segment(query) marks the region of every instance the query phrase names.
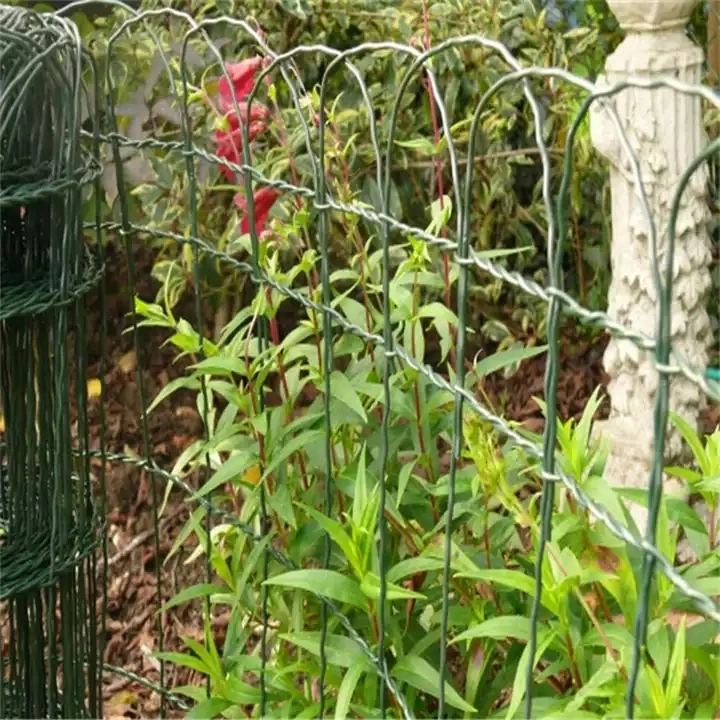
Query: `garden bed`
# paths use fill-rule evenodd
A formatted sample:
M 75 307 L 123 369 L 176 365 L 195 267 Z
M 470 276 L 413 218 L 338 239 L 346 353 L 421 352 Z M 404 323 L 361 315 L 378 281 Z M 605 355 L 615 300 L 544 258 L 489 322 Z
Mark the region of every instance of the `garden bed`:
M 156 664 L 146 653 L 158 650 L 155 566 L 160 561 L 162 601 L 167 602 L 181 589 L 204 580 L 204 565 L 200 560 L 185 566 L 189 552 L 180 551 L 167 563 L 162 562 L 187 520 L 190 508 L 181 492 L 173 492 L 160 523 L 160 559 L 156 555 L 153 528 L 154 513 L 149 476 L 123 463 L 115 462 L 107 465 L 109 584 L 106 662 L 138 674 L 151 682 L 159 682 Z M 110 248 L 108 263 L 108 333 L 105 353 L 107 452 L 144 455 L 140 395 L 136 380 L 136 365 L 132 335 L 124 332 L 130 325 L 125 255 Z M 558 406 L 562 419 L 580 416 L 594 387 L 607 381 L 602 366 L 603 341 L 588 345 L 570 334 L 564 339 L 558 391 Z M 182 451 L 203 433 L 192 393 L 179 391 L 166 400 L 149 417 L 150 453 L 158 464 L 169 469 Z M 541 431 L 544 417 L 532 397 L 544 395 L 545 357 L 540 356 L 524 362 L 517 373 L 505 380 L 499 372 L 487 379 L 484 389 L 493 402 L 502 407 L 505 418 L 521 421 L 532 431 Z M 147 396 L 151 400 L 170 380 L 181 375 L 188 362 L 177 359 L 173 349 L 163 344 L 167 338 L 164 329 L 141 329 L 140 356 Z M 120 675 L 108 673 L 105 681 L 106 717 L 148 717 L 157 715 L 160 695 Z M 202 641 L 203 630 L 200 606 L 197 600 L 171 609 L 162 616 L 165 649 L 182 650 L 182 634 Z M 149 275 L 153 256 L 146 248 L 138 248 L 135 255 L 139 296 L 150 300 L 156 289 Z M 90 348 L 95 357 L 88 376 L 98 376 L 99 303 L 90 303 Z M 164 681 L 167 688 L 202 681 L 190 671 L 170 664 Z M 221 641 L 228 617 L 216 617 L 216 631 Z M 718 422 L 717 406 L 706 415 L 708 429 Z M 180 308 L 178 314 L 195 317 L 191 301 Z M 100 420 L 96 402 L 92 416 L 96 423 Z M 164 483 L 158 482 L 158 497 L 163 498 Z M 99 439 L 99 424 L 94 425 L 92 436 Z

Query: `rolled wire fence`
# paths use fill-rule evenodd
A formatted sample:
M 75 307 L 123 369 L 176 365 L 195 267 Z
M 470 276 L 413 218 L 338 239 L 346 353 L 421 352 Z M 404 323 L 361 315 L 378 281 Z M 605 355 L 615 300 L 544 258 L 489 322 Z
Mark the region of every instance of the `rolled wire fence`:
M 118 189 L 118 216 L 113 222 L 102 219 L 98 174 L 89 171 L 82 180 L 94 183 L 96 200 L 93 220 L 85 228 L 94 237 L 88 244 L 103 264 L 103 233 L 125 242 L 129 270 L 128 284 L 134 296 L 136 280 L 132 244 L 138 238 L 157 238 L 191 248 L 194 259 L 198 337 L 204 337 L 198 270 L 201 257 L 211 257 L 246 275 L 258 289 L 271 288 L 322 318 L 322 337 L 349 333 L 378 349 L 383 382 L 378 477 L 382 479 L 377 517 L 380 579 L 377 605 L 378 647 L 359 633 L 337 603 L 316 592 L 321 607 L 321 637 L 326 638 L 330 617 L 363 652 L 384 690 L 379 693 L 380 713 L 384 716 L 388 700 L 401 717 L 412 717 L 401 682 L 391 674 L 384 644 L 388 591 L 384 552 L 393 364 L 401 363 L 454 396 L 442 580 L 439 677 L 444 678 L 448 669 L 449 609 L 455 490 L 463 436 L 464 413 L 474 413 L 540 463 L 543 483 L 540 511 L 543 525 L 535 564 L 524 717 L 533 717 L 533 678 L 542 653 L 537 652 L 544 553 L 552 534 L 552 512 L 557 485 L 566 488 L 575 500 L 616 537 L 644 555 L 640 601 L 635 619 L 632 669 L 627 686 L 627 717 L 633 717 L 632 705 L 648 624 L 649 593 L 658 570 L 701 614 L 720 623 L 720 606 L 709 596 L 692 586 L 655 545 L 657 513 L 662 492 L 664 443 L 668 421 L 668 376 L 677 372 L 720 400 L 720 386 L 706 377 L 704 368 L 690 367 L 675 355 L 668 341 L 673 277 L 671 276 L 678 200 L 694 172 L 720 150 L 720 140 L 714 140 L 684 175 L 673 204 L 669 231 L 669 251 L 663 265 L 653 256 L 660 310 L 655 341 L 616 324 L 604 313 L 587 310 L 562 289 L 562 259 L 568 229 L 567 208 L 576 136 L 592 104 L 629 86 L 668 88 L 701 96 L 705 102 L 720 109 L 720 99 L 708 87 L 691 87 L 671 79 L 649 83 L 637 80 L 595 94 L 594 84 L 557 68 L 525 67 L 502 44 L 475 34 L 453 38 L 425 52 L 398 43 L 370 42 L 342 52 L 321 45 L 297 47 L 277 55 L 250 23 L 226 17 L 197 22 L 187 14 L 173 9 L 137 12 L 112 1 L 129 14 L 108 39 L 104 58 L 112 59 L 114 49 L 126 33 L 142 33 L 155 47 L 180 116 L 180 138 L 169 141 L 154 137 L 137 140 L 118 131 L 117 80 L 112 62 L 100 63 L 83 49 L 77 31 L 56 16 L 37 16 L 32 21 L 54 33 L 50 46 L 71 48 L 75 58 L 82 57 L 87 74 L 82 90 L 74 87 L 77 97 L 85 97 L 89 114 L 82 133 L 91 158 L 111 152 Z M 649 508 L 653 509 L 646 537 L 638 537 L 595 501 L 556 462 L 560 314 L 573 315 L 580 323 L 604 329 L 653 353 L 660 378 L 654 423 L 654 462 L 649 479 Z M 480 117 L 498 93 L 519 83 L 533 114 L 535 138 L 542 165 L 549 284 L 543 285 L 508 270 L 472 249 L 471 206 Z M 250 108 L 264 79 L 282 77 L 284 90 L 304 133 L 304 150 L 310 160 L 312 185 L 299 185 L 263 176 L 252 166 L 249 110 L 241 126 L 243 163 L 233 163 L 207 151 L 197 139 L 189 101 L 192 91 L 188 56 L 200 41 L 220 74 L 231 82 L 223 63 L 227 60 L 209 34 L 222 26 L 228 33 L 240 33 L 267 60 L 244 107 Z M 466 385 L 468 271 L 474 267 L 547 304 L 548 365 L 545 379 L 547 414 L 541 445 L 486 407 Z M 388 123 L 387 144 L 382 148 L 374 121 L 368 124 L 377 186 L 382 190 L 376 207 L 333 198 L 326 178 L 326 114 L 333 98 L 328 97 L 328 84 L 334 73 L 345 70 L 349 82 L 356 84 L 369 119 L 377 117 L 370 93 L 358 66 L 365 55 L 395 53 L 407 57 L 409 69 L 401 82 Z M 420 362 L 393 337 L 390 320 L 391 233 L 421 241 L 447 255 L 456 265 L 458 330 L 454 345 L 457 362 L 452 380 Z M 390 195 L 390 171 L 401 104 L 414 74 L 426 74 L 437 107 L 452 181 L 455 230 L 446 235 L 410 226 L 393 218 Z M 90 460 L 100 458 L 96 494 L 103 519 L 105 513 L 103 475 L 106 462 L 130 463 L 149 473 L 155 513 L 154 542 L 160 555 L 159 514 L 163 482 L 170 483 L 205 509 L 206 558 L 210 558 L 213 521 L 233 526 L 262 548 L 261 583 L 272 577 L 272 570 L 295 570 L 299 565 L 268 541 L 268 490 L 261 482 L 259 523 L 249 524 L 213 502 L 213 492 L 202 496 L 183 478 L 160 467 L 153 458 L 148 427 L 148 402 L 138 351 L 137 381 L 143 403 L 141 426 L 144 446 L 141 458 L 106 452 L 102 444 L 91 450 L 87 439 L 74 443 L 75 468 L 79 478 L 73 497 L 88 497 Z M 316 246 L 321 258 L 320 301 L 283 284 L 260 264 L 261 242 L 255 227 L 254 187 L 269 187 L 307 200 L 317 215 Z M 329 218 L 333 212 L 362 218 L 376 228 L 382 268 L 381 291 L 385 324 L 381 335 L 353 323 L 333 306 L 329 259 Z M 20 291 L 3 282 L 3 396 L 8 427 L 19 415 L 16 405 L 7 404 L 18 390 L 10 389 L 12 362 L 26 362 L 20 366 L 26 374 L 28 358 L 13 355 L 5 337 L 17 323 L 42 326 L 43 311 L 55 322 L 54 343 L 65 342 L 63 305 L 79 302 L 73 314 L 80 328 L 83 321 L 79 258 L 87 250 L 76 247 L 81 233 L 62 234 L 68 246 L 76 249 L 74 284 L 59 269 L 67 267 L 67 255 L 54 268 L 65 280 L 39 300 L 26 295 L 32 284 L 29 274 L 23 275 Z M 163 153 L 184 158 L 188 188 L 184 233 L 145 225 L 133 218 L 123 160 L 129 151 Z M 443 54 L 463 48 L 484 48 L 506 62 L 508 73 L 478 101 L 470 124 L 466 164 L 462 173 L 450 121 L 431 63 Z M 198 162 L 224 166 L 244 177 L 252 252 L 246 261 L 218 249 L 211 239 L 201 237 L 198 220 Z M 543 133 L 544 109 L 532 82 L 549 79 L 572 84 L 588 93 L 567 137 L 559 192 L 553 197 L 550 154 Z M 2 563 L 17 563 L 35 540 L 24 534 L 24 521 L 14 526 L 13 507 L 38 506 L 29 489 L 24 497 L 8 500 L 24 486 L 20 469 L 13 475 L 12 464 L 27 456 L 31 461 L 34 424 L 28 416 L 15 430 L 29 449 L 16 455 L 13 435 L 7 432 L 3 446 L 4 472 L 10 477 L 9 491 L 1 498 L 10 538 L 23 538 L 22 552 L 13 543 L 2 545 Z M 70 629 L 60 644 L 67 658 L 73 637 L 102 640 L 107 598 L 107 542 L 101 531 L 103 552 L 87 556 L 89 588 L 102 596 L 100 618 L 82 620 L 83 611 L 60 608 L 62 617 L 73 616 L 85 630 Z M 333 516 L 335 470 L 329 439 L 333 436 L 332 369 L 334 367 L 333 343 L 323 342 L 325 516 Z M 29 651 L 4 662 L 10 679 L 4 686 L 20 701 L 46 693 L 27 683 L 43 660 Z M 263 717 L 272 708 L 265 677 L 268 670 L 268 585 L 262 585 L 258 714 Z M 8 218 L 44 191 L 26 179 L 6 193 L 1 187 L 3 248 L 5 254 Z M 98 646 L 75 653 L 74 665 L 86 663 L 91 700 L 85 713 L 100 714 L 103 694 L 99 691 Z M 67 412 L 47 413 L 39 437 L 52 437 L 64 464 L 58 471 L 69 477 L 69 430 L 58 422 Z M 317 112 L 309 117 L 307 93 L 296 65 L 324 57 Z M 149 21 L 177 21 L 187 28 L 181 47 L 167 49 Z M 16 41 L 25 12 L 2 8 L 0 37 L 3 49 Z M 0 579 L 2 598 L 19 608 L 29 593 L 44 597 L 39 582 L 20 590 Z M 328 660 L 324 643 L 320 646 L 319 717 L 327 710 L 326 673 Z M 162 695 L 161 714 L 167 701 L 187 710 L 187 702 L 165 686 L 164 661 L 161 661 L 159 686 L 154 686 Z M 69 402 L 71 387 L 61 366 L 54 378 L 55 403 Z M 259 317 L 257 332 L 258 352 L 271 347 L 266 320 Z M 624 150 L 632 160 L 633 179 L 642 188 L 640 170 L 618 123 Z M 51 567 L 62 552 L 53 531 L 47 561 Z M 445 683 L 440 682 L 438 718 L 448 714 Z M 80 409 L 86 406 L 81 362 L 76 383 Z M 140 321 L 133 313 L 133 337 L 136 351 L 141 349 Z M 5 54 L 0 61 L 3 68 L 2 108 L 11 90 L 6 78 Z M 654 251 L 657 233 L 646 199 L 644 204 Z M 26 68 L 42 67 L 43 52 L 27 58 Z M 52 627 L 54 595 L 45 600 L 48 628 Z M 52 663 L 50 665 L 48 703 L 56 696 Z M 163 604 L 160 570 L 156 562 L 157 602 Z M 324 567 L 329 568 L 331 539 L 326 533 Z M 65 706 L 63 716 L 78 716 L 77 703 Z M 158 650 L 162 652 L 163 625 L 158 612 Z M 70 14 L 83 6 L 82 2 L 64 8 Z M 85 601 L 85 610 L 95 607 L 92 595 Z M 26 709 L 53 714 L 47 706 Z M 83 332 L 76 334 L 80 358 Z M 232 100 L 238 117 L 243 117 L 236 98 Z M 105 281 L 96 273 L 102 296 Z M 207 441 L 207 402 L 203 406 Z M 12 647 L 25 647 L 19 635 Z M 122 669 L 105 666 L 104 670 L 123 673 Z M 208 559 L 207 583 L 213 582 Z M 6 124 L 0 126 L 5 144 Z
M 95 155 L 82 145 L 80 133 L 82 50 L 76 27 L 63 19 L 0 8 L 0 394 L 5 427 L 0 449 L 0 598 L 2 602 L 3 650 L 0 677 L 0 717 L 91 716 L 99 713 L 101 664 L 98 642 L 100 619 L 97 612 L 98 568 L 104 507 L 91 488 L 86 378 L 86 294 L 102 278 L 102 261 L 83 243 L 81 193 L 102 172 Z

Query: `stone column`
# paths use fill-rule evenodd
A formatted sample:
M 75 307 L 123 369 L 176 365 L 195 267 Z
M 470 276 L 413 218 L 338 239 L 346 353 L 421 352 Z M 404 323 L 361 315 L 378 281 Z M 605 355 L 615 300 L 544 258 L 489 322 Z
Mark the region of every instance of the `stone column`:
M 659 264 L 662 272 L 667 254 L 667 233 L 672 199 L 683 171 L 708 142 L 703 129 L 701 100 L 666 88 L 648 89 L 628 88 L 610 99 L 635 155 L 656 229 Z M 612 205 L 611 279 L 608 314 L 621 324 L 655 338 L 659 303 L 652 276 L 652 260 L 648 225 L 627 152 L 622 148 L 618 131 L 608 112 L 596 103 L 591 114 L 592 143 L 610 162 Z M 704 52 L 687 37 L 683 29 L 697 0 L 609 0 L 609 4 L 627 36 L 606 62 L 605 73 L 597 85 L 608 87 L 629 77 L 648 79 L 671 76 L 688 83 L 700 83 Z M 659 378 L 650 354 L 637 348 L 633 343 L 612 338 L 603 360 L 610 379 L 611 414 L 608 421 L 597 424 L 611 450 L 605 476 L 611 484 L 647 488 L 652 457 L 653 435 L 653 406 Z M 684 193 L 676 232 L 672 313 L 672 346 L 691 364 L 706 368 L 712 337 L 706 306 L 707 293 L 710 287 L 710 244 L 707 230 L 706 173 L 698 171 Z M 703 391 L 679 376 L 671 377 L 670 408 L 695 426 L 706 401 Z M 677 432 L 669 431 L 666 446 L 666 462 L 675 464 L 683 460 L 682 442 Z M 640 508 L 632 509 L 641 533 L 645 530 L 647 514 Z

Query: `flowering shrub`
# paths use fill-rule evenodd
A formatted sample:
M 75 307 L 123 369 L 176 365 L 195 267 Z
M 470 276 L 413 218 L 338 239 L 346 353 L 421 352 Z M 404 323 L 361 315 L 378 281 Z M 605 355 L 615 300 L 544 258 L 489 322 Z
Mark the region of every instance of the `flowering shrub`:
M 266 63 L 263 57 L 254 57 L 241 62 L 230 62 L 226 64 L 225 69 L 230 80 L 222 74 L 218 82 L 218 99 L 220 110 L 223 114 L 234 111 L 235 103 L 239 103 L 249 95 L 254 87 L 257 74 Z M 263 105 L 259 107 L 266 110 Z
M 238 165 L 242 164 L 242 145 L 243 137 L 242 126 L 248 119 L 248 106 L 245 100 L 250 94 L 255 84 L 257 74 L 266 62 L 262 57 L 254 57 L 244 61 L 227 63 L 225 67 L 230 80 L 223 75 L 218 81 L 217 100 L 219 110 L 223 115 L 221 122 L 226 127 L 215 131 L 214 138 L 217 156 L 231 163 Z M 279 196 L 278 192 L 271 188 L 261 188 L 254 193 L 253 200 L 255 211 L 255 230 L 258 235 L 262 233 L 272 207 Z M 257 101 L 249 108 L 249 119 L 248 138 L 251 144 L 262 133 L 267 130 L 271 112 L 266 106 Z M 234 203 L 243 213 L 240 225 L 242 235 L 250 233 L 246 196 L 239 192 L 234 196 Z M 220 165 L 220 170 L 229 181 L 237 180 L 234 171 L 226 165 Z
M 221 158 L 231 163 L 238 165 L 242 164 L 242 139 L 241 122 L 233 110 L 224 120 L 227 129 L 216 129 L 213 140 L 216 146 L 216 154 Z M 265 108 L 252 107 L 248 134 L 250 143 L 267 128 L 266 120 L 269 114 Z M 230 182 L 236 178 L 234 171 L 225 165 L 221 165 L 220 170 Z M 240 104 L 240 115 L 245 117 L 245 105 Z
M 279 192 L 273 188 L 263 187 L 255 192 L 253 196 L 255 223 L 255 232 L 259 235 L 261 234 L 268 218 L 270 210 L 279 196 Z M 234 201 L 237 206 L 243 213 L 240 225 L 241 233 L 244 235 L 250 232 L 249 225 L 250 219 L 247 213 L 247 201 L 243 194 L 239 193 L 234 196 Z

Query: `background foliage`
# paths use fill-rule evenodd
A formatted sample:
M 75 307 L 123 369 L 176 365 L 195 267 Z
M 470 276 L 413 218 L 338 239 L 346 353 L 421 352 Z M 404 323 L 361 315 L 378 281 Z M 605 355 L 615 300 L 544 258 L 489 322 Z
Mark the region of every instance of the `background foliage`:
M 458 1 L 428 3 L 429 20 L 426 29 L 420 2 L 369 3 L 337 2 L 323 4 L 244 2 L 176 3 L 199 18 L 241 13 L 257 23 L 276 52 L 317 42 L 341 49 L 376 38 L 421 46 L 428 35 L 434 45 L 462 32 L 474 32 L 502 40 L 524 63 L 564 67 L 589 78 L 599 73 L 605 55 L 617 43 L 621 35 L 600 2 L 584 3 L 577 27 L 570 29 L 562 20 L 553 22 L 530 1 L 481 3 Z M 477 167 L 472 234 L 478 249 L 522 249 L 503 260 L 507 267 L 524 272 L 541 282 L 545 279 L 546 251 L 543 240 L 546 223 L 539 195 L 540 166 L 534 139 L 532 117 L 518 85 L 512 84 L 483 119 L 483 156 Z M 592 308 L 604 307 L 608 275 L 608 191 L 605 170 L 589 144 L 588 130 L 584 127 L 577 146 L 578 166 L 572 191 L 572 241 L 566 256 L 566 288 Z M 433 148 L 433 117 L 422 75 L 410 82 L 400 121 L 397 146 L 393 154 L 394 210 L 407 224 L 426 225 L 426 209 L 438 195 L 437 180 L 442 176 L 446 194 L 449 186 L 448 169 L 437 172 L 445 154 Z M 150 37 L 134 33 L 113 54 L 125 96 L 117 98 L 121 129 L 137 140 L 161 130 L 163 138 L 179 137 L 180 116 L 168 98 L 170 92 Z M 480 96 L 508 70 L 503 62 L 485 51 L 465 50 L 441 55 L 434 68 L 462 152 L 471 111 Z M 499 280 L 478 274 L 472 284 L 471 324 L 498 343 L 543 333 L 541 308 L 508 292 Z M 351 191 L 371 203 L 378 193 L 369 168 L 374 167 L 366 117 L 355 110 L 361 106 L 359 91 L 342 72 L 336 72 L 328 88 L 328 97 L 337 97 L 338 130 L 344 143 L 355 137 L 343 160 L 356 183 Z M 159 202 L 154 220 L 171 226 L 182 212 L 183 178 L 158 157 L 164 175 L 138 161 L 129 176 L 138 186 L 149 180 L 153 188 L 138 194 L 138 204 Z M 559 180 L 564 135 L 582 97 L 578 91 L 568 86 L 546 83 L 539 90 L 547 105 L 546 133 Z M 388 119 L 395 92 L 409 65 L 400 54 L 389 53 L 360 62 L 378 117 Z M 222 236 L 226 229 L 228 204 L 217 203 L 218 192 L 208 189 L 215 199 L 201 222 L 207 237 Z M 328 60 L 304 58 L 299 68 L 304 86 L 311 89 L 319 82 Z M 159 41 L 177 50 L 181 31 L 170 16 L 154 22 Z M 219 25 L 213 37 L 227 59 L 242 56 L 242 40 L 225 37 L 228 30 Z M 336 264 L 341 267 L 352 252 L 345 231 L 334 232 L 331 245 Z M 272 178 L 286 171 L 287 159 L 269 152 L 262 169 Z M 214 61 L 202 48 L 197 58 L 191 50 L 189 58 L 199 77 Z M 93 50 L 101 52 L 109 30 L 89 31 Z M 294 166 L 301 181 L 309 181 L 308 161 L 300 154 Z M 203 278 L 214 287 L 229 283 L 207 266 Z M 109 167 L 106 186 L 110 206 L 116 200 L 113 173 Z M 158 277 L 163 277 L 169 258 L 160 247 Z M 387 134 L 387 121 L 378 127 L 381 146 Z M 290 145 L 301 141 L 297 124 Z M 279 104 L 286 108 L 279 86 Z

